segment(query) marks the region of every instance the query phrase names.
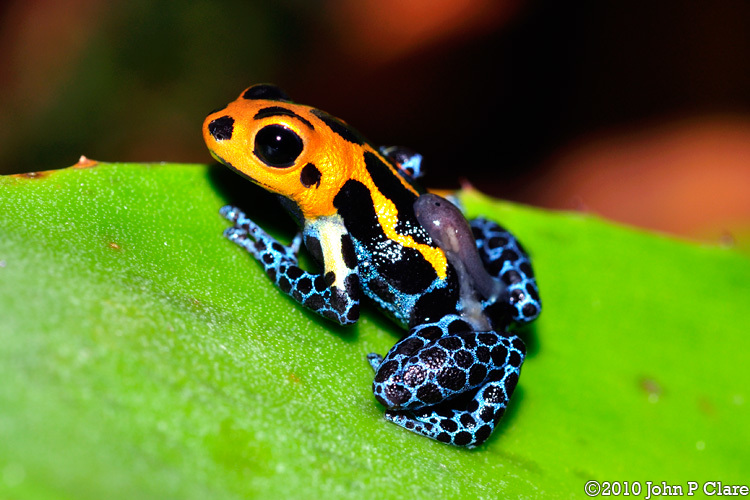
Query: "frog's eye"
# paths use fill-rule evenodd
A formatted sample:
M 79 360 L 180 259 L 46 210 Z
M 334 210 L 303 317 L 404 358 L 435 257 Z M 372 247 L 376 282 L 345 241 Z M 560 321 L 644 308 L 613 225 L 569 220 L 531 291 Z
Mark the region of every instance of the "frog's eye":
M 279 168 L 284 168 L 292 166 L 297 158 L 301 153 L 303 149 L 303 141 L 295 132 L 281 125 L 268 125 L 257 132 L 255 139 L 255 143 L 254 154 L 262 161 L 269 166 Z

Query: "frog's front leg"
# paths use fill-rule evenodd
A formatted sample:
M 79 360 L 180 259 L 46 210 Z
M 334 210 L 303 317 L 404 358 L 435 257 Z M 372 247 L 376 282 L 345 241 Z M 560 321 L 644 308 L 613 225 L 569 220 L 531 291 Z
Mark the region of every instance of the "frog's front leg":
M 313 274 L 299 268 L 297 255 L 302 241 L 302 234 L 297 234 L 289 246 L 282 245 L 247 217 L 237 207 L 225 206 L 220 211 L 221 215 L 233 222 L 235 226 L 225 229 L 224 236 L 246 250 L 262 264 L 267 274 L 278 288 L 298 302 L 325 317 L 344 325 L 356 322 L 359 316 L 359 281 L 355 262 L 350 256 L 354 251 L 348 236 L 333 242 L 318 237 L 317 232 L 313 231 L 314 236 L 310 236 L 306 230 L 306 242 L 314 242 L 314 248 L 309 248 L 316 257 L 321 257 L 321 244 L 329 250 L 323 260 L 325 273 L 321 274 Z
M 411 329 L 408 335 L 394 346 L 384 359 L 372 353 L 368 358 L 376 373 L 373 388 L 376 398 L 387 408 L 386 415 L 387 419 L 409 430 L 446 443 L 473 448 L 485 441 L 504 412 L 518 380 L 526 349 L 520 338 L 514 335 L 506 336 L 493 331 L 483 332 L 469 331 L 468 325 L 457 316 L 450 315 L 436 323 L 420 325 Z

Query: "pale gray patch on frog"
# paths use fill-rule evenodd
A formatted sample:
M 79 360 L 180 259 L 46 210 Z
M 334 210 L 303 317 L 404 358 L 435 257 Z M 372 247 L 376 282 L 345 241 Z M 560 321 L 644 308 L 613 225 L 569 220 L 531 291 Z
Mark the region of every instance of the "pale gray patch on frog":
M 469 225 L 460 209 L 444 198 L 434 194 L 428 193 L 422 195 L 414 202 L 414 211 L 419 222 L 438 245 L 445 253 L 448 260 L 456 271 L 459 281 L 462 314 L 477 331 L 492 330 L 479 299 L 487 299 L 490 303 L 494 302 L 502 295 L 507 295 L 507 290 L 504 284 L 490 275 L 486 270 L 479 256 L 473 234 Z

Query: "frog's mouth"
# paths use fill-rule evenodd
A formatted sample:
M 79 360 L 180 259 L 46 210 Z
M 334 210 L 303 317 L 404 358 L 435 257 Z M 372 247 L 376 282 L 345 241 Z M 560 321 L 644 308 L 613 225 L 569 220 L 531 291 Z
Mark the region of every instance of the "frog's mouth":
M 239 169 L 215 153 L 210 151 L 211 156 L 220 163 L 229 168 L 241 176 L 271 192 L 275 192 L 275 190 L 270 186 L 256 179 L 249 175 L 245 172 Z

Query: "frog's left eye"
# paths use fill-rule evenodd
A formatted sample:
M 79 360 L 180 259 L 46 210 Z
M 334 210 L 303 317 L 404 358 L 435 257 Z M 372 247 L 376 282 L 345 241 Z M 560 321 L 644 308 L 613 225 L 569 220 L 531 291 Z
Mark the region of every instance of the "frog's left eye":
M 292 166 L 297 158 L 301 153 L 303 149 L 303 141 L 295 132 L 281 125 L 269 125 L 259 130 L 255 137 L 255 143 L 254 154 L 262 161 L 269 166 L 279 168 L 284 168 Z

